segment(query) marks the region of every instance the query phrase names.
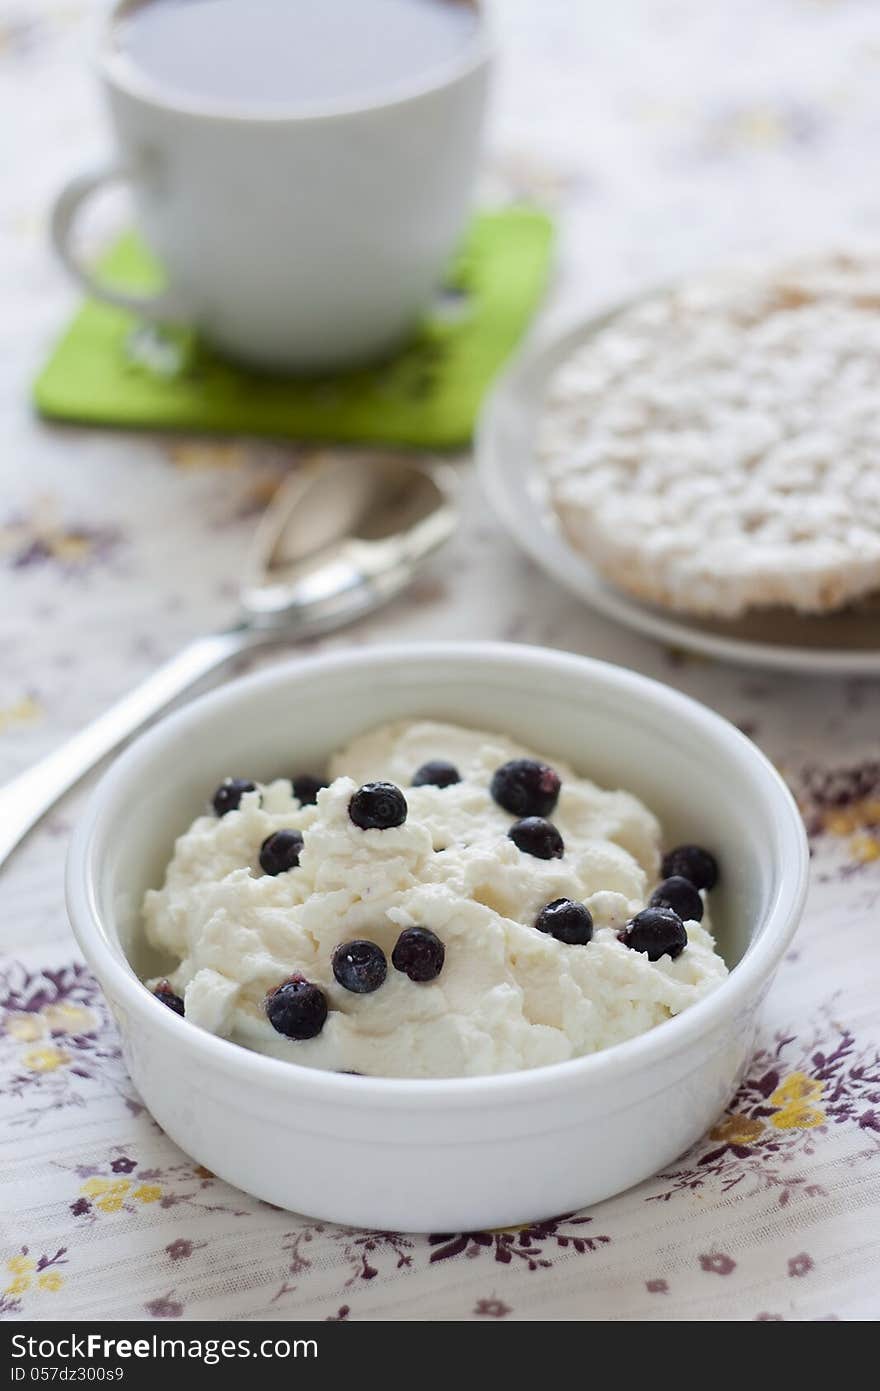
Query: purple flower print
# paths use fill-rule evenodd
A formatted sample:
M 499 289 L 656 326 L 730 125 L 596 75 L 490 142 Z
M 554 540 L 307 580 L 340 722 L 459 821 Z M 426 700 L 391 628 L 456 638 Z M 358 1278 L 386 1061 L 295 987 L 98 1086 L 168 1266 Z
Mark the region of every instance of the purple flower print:
M 805 1253 L 801 1253 L 789 1259 L 788 1264 L 788 1276 L 795 1278 L 801 1278 L 807 1275 L 814 1267 L 814 1263 L 811 1257 Z
M 167 1254 L 172 1261 L 176 1261 L 190 1257 L 194 1248 L 191 1241 L 184 1239 L 178 1239 L 167 1245 L 165 1249 Z
M 136 1168 L 136 1162 L 124 1156 L 113 1160 L 110 1166 L 113 1172 L 119 1174 L 127 1174 L 131 1172 Z
M 707 1273 L 713 1273 L 724 1276 L 731 1274 L 736 1267 L 736 1263 L 729 1255 L 719 1252 L 700 1255 L 699 1261 L 701 1269 Z
M 155 1299 L 144 1305 L 146 1311 L 152 1318 L 181 1318 L 184 1306 L 172 1298 L 173 1290 L 165 1296 Z
M 479 1317 L 502 1318 L 512 1312 L 511 1308 L 498 1299 L 494 1297 L 486 1299 L 480 1299 L 474 1307 L 474 1315 Z
M 64 575 L 71 575 L 112 561 L 124 540 L 122 532 L 115 526 L 92 526 L 66 522 L 60 519 L 53 508 L 37 507 L 30 514 L 11 517 L 0 529 L 10 555 L 9 563 L 13 570 L 26 571 L 48 565 L 55 567 Z
M 510 1264 L 521 1260 L 530 1271 L 552 1267 L 556 1251 L 570 1249 L 581 1256 L 611 1242 L 607 1235 L 589 1235 L 582 1229 L 592 1222 L 593 1218 L 566 1214 L 556 1219 L 541 1221 L 518 1228 L 464 1233 L 435 1233 L 428 1236 L 428 1244 L 434 1248 L 430 1257 L 430 1264 L 463 1255 L 471 1259 L 478 1259 L 483 1255 L 490 1255 L 499 1263 Z
M 380 1270 L 371 1262 L 378 1257 L 393 1257 L 398 1270 L 412 1265 L 412 1257 L 409 1253 L 414 1243 L 401 1234 L 393 1232 L 369 1231 L 354 1233 L 342 1231 L 345 1253 L 352 1266 L 353 1274 L 347 1284 L 352 1284 L 356 1279 L 369 1280 L 376 1277 Z
M 91 1212 L 91 1204 L 87 1198 L 81 1197 L 70 1204 L 70 1211 L 75 1216 L 81 1216 Z
M 651 1293 L 665 1294 L 669 1292 L 668 1284 L 666 1280 L 661 1278 L 655 1278 L 645 1282 L 647 1291 Z

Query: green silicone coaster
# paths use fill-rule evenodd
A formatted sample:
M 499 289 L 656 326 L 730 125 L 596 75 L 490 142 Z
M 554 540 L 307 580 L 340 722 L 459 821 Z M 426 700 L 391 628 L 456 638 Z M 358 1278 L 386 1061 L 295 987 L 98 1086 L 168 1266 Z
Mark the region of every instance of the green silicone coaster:
M 548 280 L 553 234 L 551 219 L 537 210 L 517 207 L 476 215 L 448 277 L 446 292 L 407 348 L 387 362 L 365 369 L 307 379 L 258 376 L 221 360 L 183 331 L 156 333 L 122 310 L 87 300 L 56 347 L 34 386 L 35 405 L 45 417 L 79 423 L 450 449 L 469 441 L 484 392 L 531 320 Z M 136 290 L 155 283 L 155 267 L 134 235 L 126 235 L 112 248 L 101 269 L 110 281 Z

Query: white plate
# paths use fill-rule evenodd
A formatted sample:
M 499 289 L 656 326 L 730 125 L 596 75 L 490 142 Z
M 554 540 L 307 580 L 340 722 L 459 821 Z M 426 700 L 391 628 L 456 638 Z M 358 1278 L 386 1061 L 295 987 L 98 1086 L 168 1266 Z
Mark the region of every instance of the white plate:
M 737 621 L 715 622 L 673 613 L 635 600 L 604 581 L 583 554 L 574 550 L 560 531 L 536 452 L 536 433 L 548 380 L 559 364 L 615 315 L 619 309 L 587 321 L 551 341 L 528 349 L 505 374 L 484 408 L 477 435 L 477 462 L 482 485 L 492 507 L 512 536 L 545 571 L 603 615 L 674 647 L 742 664 L 821 674 L 880 675 L 880 607 L 868 604 L 834 615 L 810 617 L 780 610 L 757 613 Z

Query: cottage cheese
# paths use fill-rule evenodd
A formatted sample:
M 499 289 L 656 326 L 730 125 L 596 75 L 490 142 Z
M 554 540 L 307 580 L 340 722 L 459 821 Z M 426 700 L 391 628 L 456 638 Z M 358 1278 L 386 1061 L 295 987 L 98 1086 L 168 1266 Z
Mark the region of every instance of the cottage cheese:
M 732 618 L 757 607 L 786 606 L 806 613 L 834 610 L 880 587 L 880 418 L 875 401 L 880 365 L 880 256 L 831 255 L 798 264 L 721 276 L 652 297 L 618 315 L 563 363 L 550 383 L 538 438 L 553 501 L 567 536 L 608 579 L 639 598 L 689 612 Z
M 507 1072 L 575 1058 L 637 1035 L 678 1013 L 715 987 L 727 972 L 705 921 L 687 924 L 688 945 L 678 958 L 655 961 L 617 941 L 617 932 L 644 904 L 658 873 L 660 833 L 656 818 L 628 792 L 603 790 L 556 762 L 563 784 L 553 819 L 565 839 L 565 858 L 545 861 L 520 852 L 506 834 L 514 818 L 494 802 L 488 790 L 493 771 L 512 757 L 533 756 L 502 736 L 421 721 L 383 727 L 356 739 L 330 761 L 331 784 L 318 795 L 317 805 L 299 806 L 285 778 L 244 796 L 239 809 L 224 816 L 201 815 L 179 839 L 163 887 L 146 895 L 144 911 L 148 940 L 179 963 L 169 978 L 191 1022 L 266 1054 L 319 1068 L 388 1076 L 439 1077 Z M 295 971 L 321 987 L 330 1006 L 326 1025 L 314 1039 L 295 1042 L 274 1031 L 265 1014 L 264 996 Z M 388 979 L 374 994 L 354 995 L 337 984 L 330 965 L 335 946 L 357 937 L 375 941 L 389 957 Z M 348 803 L 358 785 L 380 778 L 403 788 L 409 808 L 405 824 L 386 830 L 362 830 L 349 819 Z M 444 941 L 447 957 L 440 977 L 418 985 L 389 964 L 393 945 L 404 927 L 427 926 Z M 594 918 L 594 937 L 586 946 L 568 946 L 533 927 L 540 908 L 562 896 L 585 902 Z M 266 836 L 281 828 L 299 828 L 305 837 L 299 867 L 273 877 L 259 871 L 258 851 Z M 452 787 L 409 786 L 414 770 L 434 757 L 454 761 L 463 779 Z

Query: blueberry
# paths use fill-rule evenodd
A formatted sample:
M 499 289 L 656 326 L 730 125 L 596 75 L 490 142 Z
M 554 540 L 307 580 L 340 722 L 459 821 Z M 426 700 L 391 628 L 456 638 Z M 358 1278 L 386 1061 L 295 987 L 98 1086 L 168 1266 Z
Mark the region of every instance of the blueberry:
M 292 778 L 292 791 L 294 796 L 299 802 L 301 806 L 316 804 L 318 791 L 329 785 L 326 781 L 310 774 L 304 774 Z
M 265 1008 L 270 1022 L 276 1031 L 292 1039 L 305 1040 L 317 1036 L 323 1028 L 328 1012 L 326 998 L 321 988 L 294 974 L 266 997 Z
M 626 947 L 645 953 L 651 961 L 656 961 L 665 955 L 675 958 L 681 954 L 687 944 L 688 938 L 683 922 L 675 911 L 667 907 L 649 907 L 636 914 L 631 920 L 624 931 L 619 934 L 619 939 Z
M 184 1016 L 185 1010 L 183 999 L 175 993 L 168 980 L 163 979 L 156 984 L 152 992 L 157 999 L 180 1016 Z
M 545 764 L 529 759 L 515 759 L 499 767 L 494 774 L 490 786 L 491 795 L 500 806 L 517 817 L 546 817 L 555 809 L 560 789 L 560 779 L 555 770 Z
M 303 843 L 303 835 L 296 829 L 282 829 L 269 835 L 262 843 L 259 855 L 260 866 L 267 875 L 275 876 L 298 866 Z
M 332 959 L 332 966 L 335 979 L 342 987 L 351 992 L 361 994 L 371 993 L 379 988 L 386 980 L 387 966 L 385 954 L 378 945 L 370 941 L 358 939 L 341 944 L 335 949 Z
M 593 929 L 592 915 L 583 903 L 565 898 L 560 898 L 547 904 L 538 915 L 534 924 L 537 930 L 548 933 L 561 942 L 572 945 L 583 945 L 591 940 Z
M 363 829 L 387 829 L 401 825 L 406 819 L 408 810 L 406 800 L 400 789 L 393 784 L 385 782 L 373 782 L 363 785 L 352 797 L 349 804 L 349 816 L 354 823 Z
M 521 851 L 542 859 L 562 858 L 564 853 L 564 843 L 559 831 L 552 823 L 539 816 L 529 816 L 514 823 L 507 834 Z
M 663 878 L 682 877 L 688 880 L 698 889 L 712 890 L 717 882 L 719 873 L 717 862 L 711 853 L 696 845 L 681 845 L 668 852 L 664 857 L 662 863 Z
M 427 982 L 436 978 L 443 968 L 445 957 L 445 947 L 441 940 L 429 929 L 417 926 L 404 930 L 400 935 L 392 953 L 392 963 L 395 969 L 405 974 L 412 982 Z
M 664 907 L 672 909 L 683 921 L 702 921 L 704 906 L 700 894 L 691 881 L 679 875 L 673 875 L 660 883 L 652 894 L 648 904 L 652 907 Z
M 217 817 L 224 817 L 228 812 L 238 809 L 244 793 L 256 791 L 256 784 L 252 781 L 239 778 L 227 778 L 217 789 L 213 798 L 213 807 Z
M 414 774 L 412 780 L 412 786 L 433 785 L 442 788 L 461 783 L 461 776 L 456 766 L 448 761 L 438 759 L 425 762 Z

